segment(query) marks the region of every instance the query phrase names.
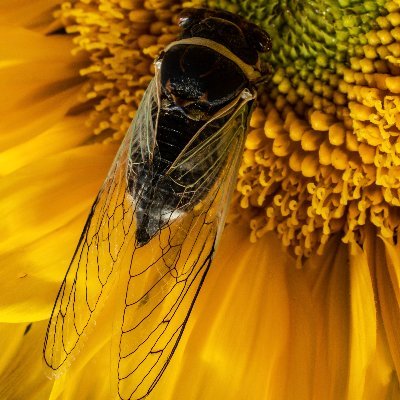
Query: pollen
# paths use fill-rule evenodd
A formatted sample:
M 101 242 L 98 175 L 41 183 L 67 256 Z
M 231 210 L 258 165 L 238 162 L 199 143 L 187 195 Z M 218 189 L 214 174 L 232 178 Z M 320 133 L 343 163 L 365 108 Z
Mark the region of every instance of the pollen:
M 125 134 L 134 116 L 146 88 L 154 73 L 154 59 L 167 44 L 176 39 L 179 29 L 177 25 L 177 17 L 183 5 L 181 2 L 172 0 L 120 0 L 110 1 L 80 0 L 82 1 L 64 2 L 57 16 L 66 28 L 66 32 L 74 35 L 74 53 L 79 53 L 86 57 L 87 63 L 86 67 L 81 69 L 80 74 L 87 78 L 80 100 L 91 110 L 87 124 L 92 128 L 97 140 L 101 141 L 120 140 Z
M 353 1 L 351 6 L 331 1 L 331 7 L 318 10 L 318 3 L 303 2 L 300 10 L 298 2 L 285 1 L 258 8 L 257 21 L 272 36 L 273 48 L 265 60 L 272 66 L 273 74 L 268 84 L 260 92 L 258 107 L 252 115 L 249 132 L 238 180 L 235 213 L 240 206 L 250 223 L 251 240 L 255 241 L 269 231 L 275 231 L 285 245 L 299 258 L 307 257 L 315 252 L 321 253 L 326 243 L 332 235 L 339 234 L 346 243 L 356 242 L 362 245 L 368 225 L 375 225 L 384 238 L 394 240 L 400 221 L 400 42 L 399 26 L 400 2 L 385 3 L 379 0 L 375 2 Z M 237 11 L 245 16 L 257 9 L 254 2 L 236 2 L 241 8 Z M 226 2 L 220 1 L 215 6 L 223 7 Z
M 83 0 L 63 3 L 59 16 L 68 33 L 74 35 L 75 53 L 82 53 L 88 62 L 79 72 L 87 79 L 81 99 L 91 112 L 89 122 L 98 141 L 121 140 L 137 109 L 146 88 L 154 73 L 153 61 L 165 45 L 176 39 L 179 30 L 177 20 L 178 13 L 184 6 L 203 6 L 222 8 L 242 15 L 257 23 L 271 35 L 273 46 L 265 61 L 271 66 L 272 74 L 267 84 L 260 89 L 257 107 L 252 116 L 239 174 L 233 209 L 249 221 L 253 242 L 269 231 L 275 231 L 285 245 L 299 258 L 307 257 L 315 252 L 321 253 L 331 235 L 341 235 L 343 242 L 362 244 L 368 227 L 374 224 L 385 239 L 394 240 L 400 220 L 400 2 L 383 0 L 342 2 L 317 3 L 286 1 L 278 2 L 223 0 L 181 2 L 174 0 Z

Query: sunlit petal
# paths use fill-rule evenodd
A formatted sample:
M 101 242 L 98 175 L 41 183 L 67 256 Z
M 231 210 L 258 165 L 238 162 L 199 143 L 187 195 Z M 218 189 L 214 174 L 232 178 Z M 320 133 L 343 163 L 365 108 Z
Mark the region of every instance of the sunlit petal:
M 52 382 L 43 374 L 41 356 L 41 343 L 44 333 L 46 324 L 42 322 L 31 324 L 0 324 L 0 342 L 2 350 L 2 357 L 5 352 L 6 357 L 1 359 L 0 368 L 0 398 L 7 400 L 22 399 L 42 400 L 48 398 L 51 390 Z
M 180 345 L 161 379 L 149 398 L 156 400 L 273 399 L 320 400 L 399 399 L 400 353 L 400 245 L 395 244 L 399 224 L 399 115 L 400 5 L 392 1 L 306 3 L 220 0 L 209 3 L 249 17 L 271 32 L 274 47 L 268 59 L 274 71 L 252 119 L 236 192 L 232 223 L 226 228 L 216 258 L 193 311 Z M 153 72 L 152 59 L 177 35 L 176 16 L 183 3 L 174 0 L 122 1 L 80 0 L 58 6 L 56 1 L 3 1 L 0 5 L 0 81 L 2 117 L 0 121 L 0 208 L 3 214 L 0 223 L 0 323 L 0 361 L 0 399 L 108 399 L 113 391 L 113 328 L 115 313 L 111 297 L 81 351 L 63 376 L 53 382 L 43 376 L 41 349 L 48 316 L 89 210 Z M 206 4 L 196 0 L 186 5 Z
M 46 319 L 50 312 L 62 277 L 66 269 L 89 208 L 97 192 L 115 154 L 116 146 L 99 144 L 80 147 L 54 156 L 48 157 L 10 175 L 0 187 L 1 194 L 0 205 L 5 217 L 0 221 L 0 228 L 4 235 L 4 239 L 0 245 L 2 256 L 0 273 L 1 277 L 0 321 L 7 322 L 32 321 Z M 34 177 L 35 185 L 29 180 Z

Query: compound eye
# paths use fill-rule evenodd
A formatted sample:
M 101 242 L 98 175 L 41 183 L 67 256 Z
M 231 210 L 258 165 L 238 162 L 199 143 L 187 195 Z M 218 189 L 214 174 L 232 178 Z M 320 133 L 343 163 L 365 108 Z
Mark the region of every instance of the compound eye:
M 181 28 L 186 29 L 190 28 L 193 24 L 197 23 L 203 19 L 205 10 L 203 9 L 187 8 L 182 11 L 179 15 L 179 19 L 178 23 Z
M 255 25 L 252 25 L 248 27 L 247 36 L 248 42 L 259 52 L 263 52 L 261 53 L 267 52 L 271 49 L 272 45 L 272 42 L 270 37 L 266 32 Z

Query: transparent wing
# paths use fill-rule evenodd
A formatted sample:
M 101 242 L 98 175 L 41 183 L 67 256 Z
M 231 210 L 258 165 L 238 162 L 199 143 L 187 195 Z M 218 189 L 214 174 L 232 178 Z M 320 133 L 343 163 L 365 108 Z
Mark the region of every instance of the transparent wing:
M 175 212 L 181 211 L 180 218 L 172 219 L 146 246 L 135 248 L 131 258 L 129 273 L 124 283 L 126 294 L 122 304 L 123 312 L 120 323 L 121 329 L 118 342 L 118 394 L 120 399 L 143 399 L 150 393 L 164 372 L 179 342 L 192 309 L 208 270 L 222 229 L 232 190 L 237 176 L 237 172 L 245 138 L 249 108 L 245 103 L 235 113 L 215 137 L 199 145 L 189 149 L 171 175 L 175 182 L 181 183 L 183 198 L 188 199 L 187 194 L 192 192 L 193 200 L 197 198 L 196 192 L 203 189 L 208 192 L 190 211 L 184 211 L 187 204 L 181 204 Z M 185 183 L 184 175 L 189 173 L 203 162 L 208 163 L 209 169 L 196 183 L 188 187 Z M 187 202 L 191 203 L 190 195 Z
M 160 378 L 177 346 L 192 308 L 210 265 L 223 224 L 237 172 L 245 138 L 250 99 L 243 100 L 233 111 L 231 118 L 218 130 L 203 141 L 188 147 L 168 176 L 181 200 L 174 210 L 168 209 L 162 219 L 167 222 L 147 244 L 141 246 L 135 241 L 136 223 L 135 205 L 141 202 L 142 191 L 132 192 L 132 187 L 141 188 L 142 184 L 135 185 L 137 164 L 150 165 L 155 147 L 156 115 L 159 102 L 154 80 L 146 92 L 133 123 L 93 206 L 69 268 L 60 288 L 46 334 L 44 349 L 44 361 L 55 375 L 63 372 L 80 350 L 109 296 L 119 298 L 120 314 L 113 326 L 117 328 L 115 352 L 118 396 L 122 399 L 138 399 L 146 397 Z M 188 175 L 196 176 L 196 180 L 186 179 Z
M 155 123 L 151 115 L 157 105 L 157 97 L 154 80 L 146 91 L 137 114 L 124 140 L 108 175 L 93 205 L 76 250 L 59 291 L 48 326 L 43 351 L 45 364 L 57 375 L 63 372 L 78 352 L 88 333 L 95 323 L 96 315 L 102 307 L 118 275 L 125 253 L 132 252 L 135 235 L 135 204 L 127 188 L 127 177 L 134 179 L 132 164 L 148 162 L 143 156 L 148 154 L 147 148 L 153 148 L 152 139 L 154 137 Z

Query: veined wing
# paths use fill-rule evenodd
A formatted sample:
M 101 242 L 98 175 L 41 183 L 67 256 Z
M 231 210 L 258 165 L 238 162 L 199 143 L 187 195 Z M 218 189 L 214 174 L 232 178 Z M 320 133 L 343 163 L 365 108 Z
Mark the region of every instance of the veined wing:
M 135 204 L 128 190 L 127 178 L 135 180 L 133 164 L 148 162 L 144 155 L 148 155 L 147 149 L 153 147 L 155 124 L 152 114 L 157 106 L 157 94 L 154 81 L 152 80 L 145 94 L 135 118 L 122 144 L 109 173 L 93 205 L 71 262 L 59 291 L 48 326 L 43 351 L 45 363 L 56 376 L 62 373 L 78 352 L 88 333 L 95 323 L 96 314 L 100 311 L 121 269 L 123 256 L 128 252 L 133 253 L 135 234 Z
M 121 399 L 137 399 L 146 397 L 160 378 L 175 350 L 211 261 L 220 234 L 243 147 L 249 107 L 246 100 L 238 107 L 233 116 L 217 134 L 212 136 L 200 145 L 188 148 L 178 164 L 171 170 L 171 177 L 181 188 L 183 201 L 169 216 L 170 220 L 149 243 L 141 247 L 135 246 L 135 205 L 142 193 L 134 193 L 135 200 L 128 189 L 128 180 L 135 180 L 135 164 L 150 162 L 155 143 L 153 139 L 155 130 L 154 109 L 158 105 L 154 81 L 147 91 L 133 123 L 93 206 L 69 268 L 60 288 L 46 334 L 44 349 L 44 361 L 55 375 L 63 372 L 79 351 L 113 287 L 121 290 L 120 297 L 122 314 L 119 323 L 117 354 L 118 364 L 117 370 L 118 394 Z M 196 164 L 209 162 L 211 155 L 213 161 L 208 170 L 190 187 L 183 176 L 196 168 Z M 197 191 L 205 191 L 199 203 Z
M 127 292 L 120 306 L 124 310 L 120 320 L 121 330 L 117 341 L 118 363 L 118 395 L 120 399 L 142 399 L 148 396 L 164 372 L 179 342 L 193 306 L 209 268 L 223 225 L 231 194 L 236 178 L 245 138 L 249 108 L 248 100 L 243 102 L 219 133 L 219 140 L 212 138 L 206 143 L 187 149 L 188 154 L 184 154 L 179 165 L 171 172 L 171 176 L 182 188 L 182 197 L 191 204 L 189 193 L 196 199 L 196 192 L 204 187 L 207 194 L 193 207 L 187 212 L 187 204 L 180 204 L 174 212 L 181 215 L 177 218 L 171 217 L 171 221 L 154 237 L 144 246 L 135 248 L 131 258 L 129 274 L 123 282 Z M 201 163 L 206 163 L 212 159 L 209 171 L 191 186 L 187 186 L 184 175 Z

